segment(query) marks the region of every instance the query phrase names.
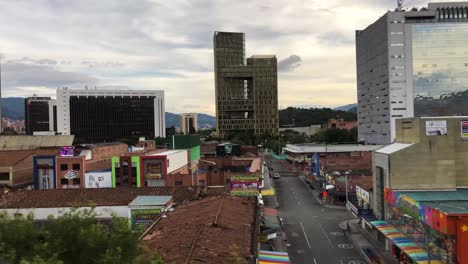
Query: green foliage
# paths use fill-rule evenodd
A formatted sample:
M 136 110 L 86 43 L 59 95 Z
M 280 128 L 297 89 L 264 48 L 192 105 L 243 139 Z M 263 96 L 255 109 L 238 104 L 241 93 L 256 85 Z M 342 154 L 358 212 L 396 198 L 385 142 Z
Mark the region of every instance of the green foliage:
M 280 126 L 291 125 L 298 127 L 303 127 L 313 125 L 321 125 L 327 123 L 328 119 L 333 118 L 343 118 L 347 121 L 354 121 L 358 119 L 356 113 L 345 111 L 334 110 L 329 108 L 313 108 L 307 109 L 299 108 L 289 107 L 279 111 L 279 120 Z
M 329 129 L 323 129 L 321 130 L 316 134 L 311 137 L 311 141 L 313 142 L 322 143 L 357 143 L 357 128 L 354 128 L 350 130 L 333 128 Z
M 156 258 L 151 255 L 147 255 L 142 263 L 138 258 L 142 252 L 138 245 L 138 233 L 131 230 L 127 219 L 115 218 L 107 225 L 96 221 L 96 213 L 92 210 L 81 210 L 75 209 L 63 213 L 57 218 L 49 217 L 49 222 L 40 224 L 34 222 L 32 216 L 18 216 L 11 218 L 4 214 L 0 215 L 0 261 L 11 264 L 40 264 L 45 263 L 62 264 L 80 264 L 84 263 L 95 264 L 135 263 L 142 264 L 148 264 L 163 263 L 160 258 Z

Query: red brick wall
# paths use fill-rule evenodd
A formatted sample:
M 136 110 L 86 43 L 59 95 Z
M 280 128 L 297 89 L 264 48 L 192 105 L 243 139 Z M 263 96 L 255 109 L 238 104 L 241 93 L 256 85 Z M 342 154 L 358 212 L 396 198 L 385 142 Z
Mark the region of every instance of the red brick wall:
M 352 128 L 356 128 L 357 126 L 357 121 L 344 121 L 344 119 L 340 119 L 342 118 L 338 119 L 329 119 L 327 123 L 327 128 L 334 128 L 351 130 Z
M 96 147 L 92 149 L 92 160 L 86 160 L 86 172 L 92 171 L 109 170 L 111 169 L 111 160 L 113 156 L 120 156 L 123 154 L 128 152 L 128 145 L 124 144 L 117 145 L 107 146 L 102 146 Z
M 85 164 L 84 157 L 58 157 L 56 158 L 56 162 L 57 180 L 56 178 L 57 185 L 57 189 L 68 188 L 84 188 L 84 174 L 86 170 L 86 166 Z M 78 186 L 73 186 L 70 181 L 70 185 L 62 185 L 61 181 L 64 179 L 64 175 L 69 171 L 73 171 L 72 170 L 76 171 L 78 173 L 78 177 L 80 182 Z M 62 170 L 62 164 L 66 164 L 67 165 L 67 169 L 66 170 Z M 73 168 L 74 163 L 79 165 L 79 169 Z
M 354 152 L 332 153 L 320 153 L 320 167 L 329 171 L 338 170 L 336 171 L 345 170 L 351 170 L 355 171 L 364 170 L 372 170 L 372 151 L 365 151 L 361 152 Z

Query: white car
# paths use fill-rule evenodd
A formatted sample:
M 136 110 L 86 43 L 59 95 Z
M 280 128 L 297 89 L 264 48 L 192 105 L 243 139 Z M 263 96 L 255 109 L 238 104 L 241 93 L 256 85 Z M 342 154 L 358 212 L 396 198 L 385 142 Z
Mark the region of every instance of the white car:
M 278 173 L 274 173 L 274 177 L 272 178 L 277 179 L 281 178 L 280 177 L 280 174 Z

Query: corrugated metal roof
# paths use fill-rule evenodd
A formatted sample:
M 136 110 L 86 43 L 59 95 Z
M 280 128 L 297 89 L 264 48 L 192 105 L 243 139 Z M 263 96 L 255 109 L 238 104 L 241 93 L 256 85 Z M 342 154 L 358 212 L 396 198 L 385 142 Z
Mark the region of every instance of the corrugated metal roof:
M 44 136 L 31 136 L 21 135 L 7 136 L 3 135 L 5 136 L 0 136 L 0 150 L 28 150 L 35 149 L 41 147 L 54 147 L 71 146 L 74 139 L 74 135 L 66 135 Z
M 439 202 L 422 202 L 423 205 L 431 207 L 436 209 L 447 214 L 468 214 L 468 201 L 443 201 Z
M 128 205 L 131 206 L 153 206 L 158 205 L 163 206 L 167 204 L 172 198 L 172 196 L 138 196 Z
M 327 145 L 305 144 L 294 145 L 292 144 L 287 144 L 284 150 L 294 153 L 323 153 L 330 152 L 328 153 L 339 152 L 343 152 L 366 151 L 373 151 L 383 147 L 380 145 L 369 145 L 347 144 Z
M 376 149 L 376 153 L 388 154 L 392 154 L 399 151 L 414 145 L 414 144 L 396 143 L 392 143 L 394 144 L 388 145 L 377 150 Z
M 468 201 L 468 189 L 460 189 L 452 191 L 396 191 L 401 195 L 405 195 L 411 198 L 416 201 L 422 202 L 424 201 L 428 202 L 437 201 Z

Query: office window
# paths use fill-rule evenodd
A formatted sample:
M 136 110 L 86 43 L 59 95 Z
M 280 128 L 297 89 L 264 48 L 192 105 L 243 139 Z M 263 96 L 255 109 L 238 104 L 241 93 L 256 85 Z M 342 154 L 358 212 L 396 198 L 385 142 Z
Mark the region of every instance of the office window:
M 7 172 L 1 172 L 0 175 L 0 181 L 9 181 L 9 173 Z
M 73 170 L 80 170 L 80 164 L 73 164 L 72 167 Z
M 61 164 L 60 167 L 61 170 L 64 171 L 68 170 L 68 164 Z

